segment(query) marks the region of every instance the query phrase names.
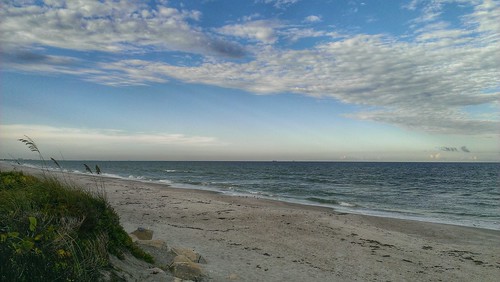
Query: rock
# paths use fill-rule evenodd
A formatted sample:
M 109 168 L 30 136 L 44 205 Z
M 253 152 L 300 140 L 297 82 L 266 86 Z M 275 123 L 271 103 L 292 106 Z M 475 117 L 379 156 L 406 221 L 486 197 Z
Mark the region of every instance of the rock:
M 164 272 L 161 268 L 155 267 L 153 268 L 151 268 L 149 269 L 151 274 L 155 274 L 164 273 Z
M 161 240 L 136 240 L 135 242 L 142 247 L 143 246 L 148 246 L 156 248 L 162 250 L 167 250 L 167 244 L 165 241 Z
M 151 230 L 140 227 L 139 228 L 131 233 L 132 234 L 136 236 L 139 240 L 151 240 L 153 236 L 153 231 Z
M 191 263 L 192 261 L 185 256 L 183 255 L 179 255 L 175 257 L 172 263 Z
M 129 282 L 136 281 L 146 282 L 163 281 L 173 281 L 174 277 L 170 272 L 166 272 L 155 266 L 147 263 L 134 257 L 130 254 L 125 254 L 125 259 L 120 259 L 110 254 L 110 262 L 111 268 L 102 271 L 103 277 L 101 281 L 125 281 Z
M 195 282 L 191 280 L 186 280 L 176 277 L 174 277 L 172 281 L 173 282 Z
M 202 281 L 206 280 L 207 277 L 204 271 L 199 264 L 190 261 L 185 257 L 183 258 L 178 258 L 178 260 L 184 260 L 176 262 L 174 261 L 170 267 L 171 272 L 175 277 L 183 279 L 183 280 Z M 183 261 L 187 259 L 187 262 Z
M 205 264 L 207 263 L 205 259 L 198 253 L 193 250 L 185 248 L 172 248 L 171 251 L 177 255 L 177 256 L 182 255 L 186 257 L 191 261 L 197 263 Z
M 236 274 L 232 273 L 226 278 L 229 280 L 238 280 L 239 278 L 240 277 Z
M 131 239 L 133 243 L 134 241 L 134 243 L 138 241 L 139 240 L 137 236 L 131 233 L 130 232 L 129 236 Z

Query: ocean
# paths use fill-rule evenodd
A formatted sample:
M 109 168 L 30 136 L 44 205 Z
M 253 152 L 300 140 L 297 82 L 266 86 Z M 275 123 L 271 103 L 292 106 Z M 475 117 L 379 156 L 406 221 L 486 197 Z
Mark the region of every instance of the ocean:
M 451 224 L 500 230 L 500 163 L 397 163 L 363 162 L 198 162 L 146 161 L 58 161 L 63 170 L 74 173 L 87 173 L 83 163 L 94 169 L 97 164 L 105 177 L 111 177 L 164 184 L 175 187 L 216 191 L 231 195 L 247 195 L 289 202 L 327 207 L 342 212 Z M 22 165 L 40 167 L 41 161 L 21 161 Z M 47 166 L 52 170 L 58 170 L 53 162 L 48 161 Z

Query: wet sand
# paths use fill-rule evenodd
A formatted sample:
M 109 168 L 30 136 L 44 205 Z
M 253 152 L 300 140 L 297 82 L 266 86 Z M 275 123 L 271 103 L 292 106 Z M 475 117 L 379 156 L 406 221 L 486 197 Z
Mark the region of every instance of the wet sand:
M 294 204 L 249 197 L 231 196 L 213 192 L 173 188 L 165 185 L 109 178 L 97 178 L 98 183 L 103 182 L 108 199 L 119 215 L 124 228 L 130 232 L 140 227 L 154 230 L 154 239 L 164 240 L 171 246 L 191 248 L 202 254 L 208 263 L 204 266 L 212 281 L 496 281 L 500 275 L 500 231 L 431 223 L 340 213 L 332 209 Z M 84 175 L 55 173 L 67 181 L 86 187 L 95 187 L 96 178 Z M 1 171 L 13 169 L 12 165 L 0 162 Z M 15 168 L 29 173 L 40 174 L 37 170 L 19 167 Z

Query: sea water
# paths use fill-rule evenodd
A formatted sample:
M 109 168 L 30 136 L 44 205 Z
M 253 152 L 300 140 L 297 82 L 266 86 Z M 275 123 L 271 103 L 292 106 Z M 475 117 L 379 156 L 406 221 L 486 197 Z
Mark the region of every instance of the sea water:
M 127 161 L 59 161 L 63 170 L 75 173 L 87 173 L 83 163 L 94 169 L 97 164 L 104 176 L 164 184 L 179 188 L 199 189 L 216 191 L 232 195 L 247 195 L 290 202 L 328 207 L 343 212 L 470 226 L 500 230 L 500 204 L 499 163 L 401 163 L 339 162 L 189 162 Z M 40 161 L 22 161 L 22 165 L 41 166 Z M 49 161 L 45 164 L 51 169 L 57 169 L 54 163 Z

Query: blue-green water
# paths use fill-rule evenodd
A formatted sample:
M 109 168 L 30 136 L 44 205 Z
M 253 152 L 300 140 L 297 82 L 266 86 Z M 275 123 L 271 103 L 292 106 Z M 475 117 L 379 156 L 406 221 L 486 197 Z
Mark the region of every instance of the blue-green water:
M 67 171 L 77 173 L 85 173 L 84 162 L 93 168 L 98 164 L 105 176 L 166 184 L 180 188 L 189 188 L 211 190 L 234 195 L 250 195 L 292 202 L 331 207 L 339 211 L 373 215 L 479 227 L 500 230 L 500 204 L 499 163 L 391 163 L 339 162 L 165 162 L 133 161 L 60 161 L 61 166 Z M 23 161 L 25 165 L 39 166 L 41 162 L 31 161 Z M 54 170 L 53 164 L 47 163 Z

